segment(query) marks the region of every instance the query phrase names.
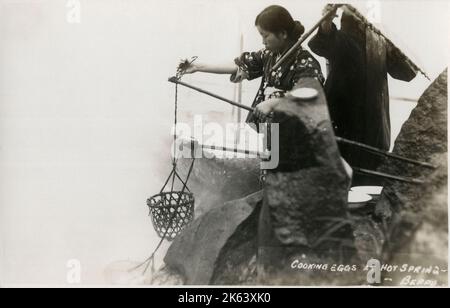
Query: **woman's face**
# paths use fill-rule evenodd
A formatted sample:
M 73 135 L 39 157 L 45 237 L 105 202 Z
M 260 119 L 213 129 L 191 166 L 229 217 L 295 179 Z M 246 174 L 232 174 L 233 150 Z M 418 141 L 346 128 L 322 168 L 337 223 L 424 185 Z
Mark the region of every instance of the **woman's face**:
M 283 33 L 280 33 L 276 34 L 272 32 L 267 31 L 263 29 L 258 25 L 257 24 L 257 28 L 263 40 L 263 43 L 267 49 L 273 52 L 281 52 L 286 48 L 287 44 L 287 34 Z

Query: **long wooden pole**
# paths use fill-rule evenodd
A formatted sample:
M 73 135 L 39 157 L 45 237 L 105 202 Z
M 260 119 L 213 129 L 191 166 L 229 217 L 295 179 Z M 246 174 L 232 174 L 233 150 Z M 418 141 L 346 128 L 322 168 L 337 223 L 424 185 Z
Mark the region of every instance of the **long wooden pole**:
M 393 158 L 402 161 L 417 165 L 428 168 L 432 169 L 436 169 L 436 166 L 432 165 L 432 164 L 415 160 L 397 155 L 377 148 L 361 143 L 336 136 L 336 142 L 351 145 L 360 148 L 377 155 Z
M 186 87 L 197 91 L 210 96 L 228 103 L 234 106 L 250 111 L 254 112 L 254 109 L 245 105 L 238 103 L 210 92 L 194 86 L 188 84 L 181 81 L 175 77 L 171 77 L 167 80 L 170 82 L 181 85 Z
M 371 176 L 379 177 L 402 182 L 416 184 L 424 184 L 424 181 L 418 179 L 406 177 L 397 176 L 375 171 L 354 167 L 352 167 L 353 171 L 363 174 Z

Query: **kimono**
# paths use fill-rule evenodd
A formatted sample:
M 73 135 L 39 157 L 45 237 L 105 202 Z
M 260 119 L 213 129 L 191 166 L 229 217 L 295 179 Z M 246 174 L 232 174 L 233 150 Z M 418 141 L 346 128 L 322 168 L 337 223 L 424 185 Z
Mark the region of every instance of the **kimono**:
M 262 77 L 261 84 L 252 105 L 253 108 L 262 102 L 270 98 L 283 97 L 286 92 L 292 90 L 300 78 L 307 77 L 315 78 L 323 84 L 324 80 L 319 63 L 308 51 L 300 47 L 275 71 L 271 72 L 272 68 L 279 58 L 277 55 L 267 49 L 262 49 L 256 52 L 245 52 L 239 57 L 234 60 L 239 70 L 229 78 L 233 82 L 240 82 L 244 79 L 251 80 Z M 246 123 L 251 123 L 258 124 L 258 120 L 254 116 L 251 111 L 246 119 Z

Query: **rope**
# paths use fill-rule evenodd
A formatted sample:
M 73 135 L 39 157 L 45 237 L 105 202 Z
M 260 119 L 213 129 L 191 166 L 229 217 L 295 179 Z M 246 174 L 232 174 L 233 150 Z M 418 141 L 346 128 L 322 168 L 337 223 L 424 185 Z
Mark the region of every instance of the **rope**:
M 174 148 L 172 164 L 173 170 L 173 175 L 171 188 L 171 192 L 173 192 L 175 180 L 176 171 L 177 159 L 177 125 L 178 119 L 177 121 L 178 105 L 178 84 L 176 84 L 175 87 L 175 94 L 174 107 L 175 105 L 174 112 L 174 142 L 173 140 Z M 170 195 L 170 199 L 173 200 L 172 195 L 171 193 Z
M 177 120 L 178 106 L 178 84 L 175 84 L 175 98 L 174 103 L 175 107 L 174 116 L 174 131 L 175 129 L 174 136 L 174 146 L 173 161 L 173 165 L 176 165 L 176 161 L 177 145 L 176 140 L 177 142 L 177 126 L 178 118 Z
M 150 266 L 151 264 L 151 281 L 153 284 L 153 278 L 155 271 L 155 257 L 156 253 L 160 248 L 162 244 L 167 237 L 168 232 L 173 223 L 174 218 L 177 214 L 179 204 L 182 201 L 183 195 L 186 189 L 190 192 L 187 184 L 191 175 L 195 160 L 194 156 L 185 182 L 183 181 L 177 172 L 177 135 L 178 113 L 178 85 L 176 82 L 175 87 L 174 112 L 174 146 L 172 164 L 172 170 L 160 192 L 161 194 L 167 185 L 172 176 L 172 181 L 170 195 L 169 193 L 170 198 L 169 202 L 174 201 L 176 207 L 169 220 L 165 230 L 164 234 L 156 247 L 150 256 L 143 262 L 129 270 L 130 272 L 139 268 L 145 264 L 146 265 L 142 274 L 145 274 Z M 180 65 L 177 70 L 177 74 L 176 76 L 177 80 L 181 79 L 189 65 L 198 58 L 194 56 L 190 62 L 185 61 L 184 66 Z M 183 185 L 180 195 L 176 201 L 173 196 L 175 178 L 179 179 Z

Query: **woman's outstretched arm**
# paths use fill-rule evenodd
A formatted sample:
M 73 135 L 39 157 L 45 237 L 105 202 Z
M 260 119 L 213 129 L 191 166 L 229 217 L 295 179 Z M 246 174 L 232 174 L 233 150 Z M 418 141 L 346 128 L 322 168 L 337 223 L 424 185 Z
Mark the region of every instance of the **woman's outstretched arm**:
M 186 70 L 186 74 L 191 74 L 197 72 L 201 72 L 219 74 L 234 74 L 236 73 L 238 69 L 237 65 L 233 62 L 221 64 L 209 64 L 197 62 L 194 62 L 190 64 L 190 65 Z

